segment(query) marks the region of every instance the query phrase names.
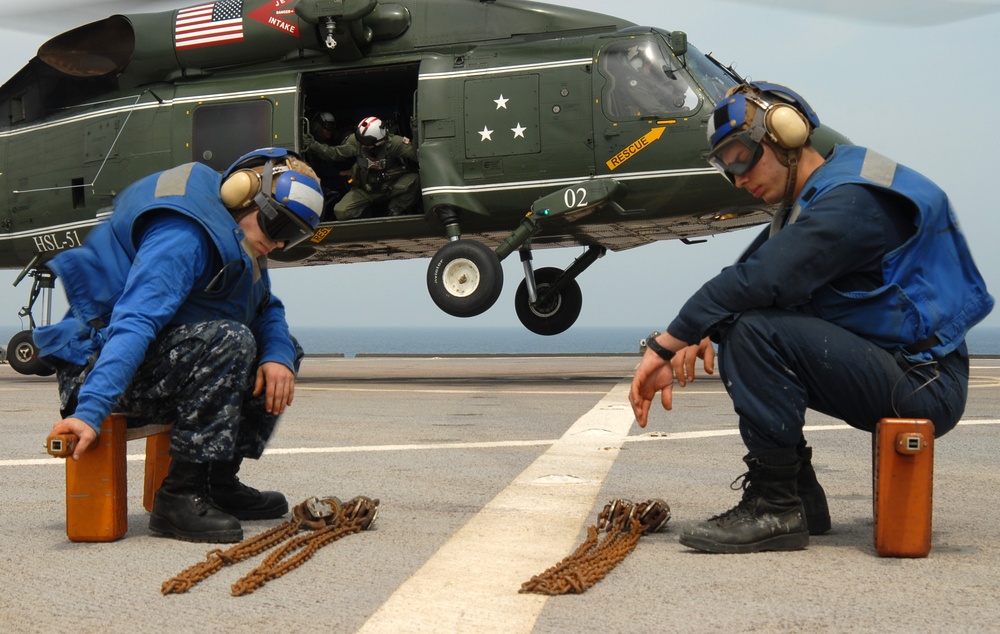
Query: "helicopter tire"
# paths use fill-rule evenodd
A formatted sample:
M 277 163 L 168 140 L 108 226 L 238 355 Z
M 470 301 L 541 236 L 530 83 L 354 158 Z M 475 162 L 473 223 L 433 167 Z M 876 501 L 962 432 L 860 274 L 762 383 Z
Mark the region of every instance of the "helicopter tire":
M 543 305 L 532 305 L 529 301 L 527 282 L 522 280 L 516 292 L 514 301 L 516 314 L 521 322 L 527 329 L 536 334 L 548 336 L 559 334 L 565 331 L 573 325 L 581 313 L 583 300 L 580 287 L 574 278 L 552 300 Z M 562 270 L 554 267 L 544 267 L 534 272 L 535 283 L 538 294 L 541 295 L 562 274 Z
M 55 369 L 41 360 L 38 355 L 38 350 L 33 341 L 31 330 L 25 330 L 17 333 L 10 340 L 7 351 L 7 360 L 11 367 L 20 374 L 29 375 L 48 376 L 54 373 Z
M 447 314 L 458 317 L 470 317 L 478 315 L 491 308 L 500 295 L 503 284 L 503 271 L 499 258 L 489 247 L 475 240 L 457 240 L 446 244 L 431 258 L 427 274 L 427 285 L 429 294 L 436 305 Z

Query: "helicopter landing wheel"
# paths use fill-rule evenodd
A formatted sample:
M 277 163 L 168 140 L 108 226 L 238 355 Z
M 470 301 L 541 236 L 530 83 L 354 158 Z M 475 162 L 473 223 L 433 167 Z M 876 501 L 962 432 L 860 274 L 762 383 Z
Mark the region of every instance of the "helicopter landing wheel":
M 553 298 L 545 303 L 532 305 L 529 301 L 527 282 L 522 280 L 515 295 L 515 311 L 522 324 L 529 330 L 537 334 L 549 336 L 562 333 L 572 326 L 580 315 L 582 308 L 582 291 L 575 279 L 568 282 Z M 533 272 L 538 296 L 542 296 L 548 288 L 562 274 L 562 270 L 552 267 L 546 267 Z
M 14 370 L 21 374 L 27 375 L 48 376 L 54 373 L 55 369 L 41 361 L 38 356 L 38 349 L 34 343 L 30 329 L 16 333 L 11 339 L 8 345 L 8 362 Z
M 503 270 L 499 259 L 493 251 L 483 244 L 473 240 L 457 240 L 444 245 L 432 258 L 427 271 L 427 283 L 429 294 L 437 306 L 447 314 L 458 317 L 469 317 L 478 315 L 489 309 L 499 297 L 503 283 Z

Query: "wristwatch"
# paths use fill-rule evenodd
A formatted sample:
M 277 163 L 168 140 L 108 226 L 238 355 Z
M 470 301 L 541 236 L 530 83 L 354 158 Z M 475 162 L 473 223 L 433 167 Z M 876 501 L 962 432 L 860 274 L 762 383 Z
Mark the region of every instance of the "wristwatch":
M 653 331 L 644 341 L 645 347 L 651 350 L 659 356 L 660 358 L 669 363 L 675 355 L 675 353 L 665 348 L 657 342 L 656 338 L 662 334 L 658 331 Z

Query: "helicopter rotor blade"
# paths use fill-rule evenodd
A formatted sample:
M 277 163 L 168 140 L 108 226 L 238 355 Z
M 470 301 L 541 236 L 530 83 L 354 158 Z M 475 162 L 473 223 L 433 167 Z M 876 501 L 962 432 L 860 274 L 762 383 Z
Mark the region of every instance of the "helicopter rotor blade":
M 977 17 L 1000 11 L 1000 0 L 881 0 L 874 2 L 867 0 L 839 0 L 833 3 L 826 0 L 726 0 L 741 4 L 756 4 L 771 10 L 787 10 L 814 13 L 847 20 L 875 23 L 897 26 L 933 26 Z

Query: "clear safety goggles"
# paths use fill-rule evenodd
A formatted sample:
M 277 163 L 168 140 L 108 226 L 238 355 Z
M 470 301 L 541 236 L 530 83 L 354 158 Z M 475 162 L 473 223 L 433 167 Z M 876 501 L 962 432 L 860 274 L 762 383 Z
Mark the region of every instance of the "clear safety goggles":
M 763 155 L 763 147 L 761 142 L 751 139 L 748 130 L 733 135 L 722 143 L 711 152 L 707 161 L 730 180 L 734 182 L 734 177 L 744 175 L 754 168 Z

